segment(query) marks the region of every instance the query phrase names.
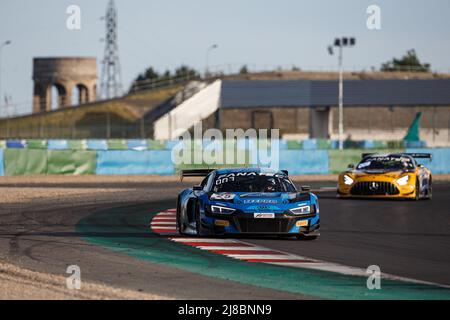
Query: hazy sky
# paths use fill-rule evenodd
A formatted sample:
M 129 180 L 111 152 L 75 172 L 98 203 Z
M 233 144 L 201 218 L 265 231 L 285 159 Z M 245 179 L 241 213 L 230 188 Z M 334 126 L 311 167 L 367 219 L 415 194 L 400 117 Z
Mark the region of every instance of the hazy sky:
M 317 0 L 311 1 L 289 0 L 190 0 L 115 0 L 119 13 L 119 45 L 124 87 L 128 87 L 133 78 L 147 67 L 151 65 L 162 71 L 184 64 L 203 70 L 205 65 L 207 47 L 216 42 L 220 47 L 210 54 L 210 65 L 231 64 L 234 71 L 244 63 L 259 69 L 294 65 L 308 69 L 325 69 L 336 68 L 337 58 L 329 55 L 326 48 L 336 36 L 356 36 L 358 45 L 345 53 L 345 64 L 347 69 L 368 69 L 392 58 L 402 56 L 409 48 L 415 48 L 423 61 L 431 63 L 433 69 L 450 72 L 450 0 L 340 0 Z M 0 41 L 13 40 L 12 44 L 2 50 L 2 92 L 12 96 L 21 113 L 31 111 L 32 89 L 32 58 L 42 56 L 95 56 L 101 61 L 104 45 L 99 41 L 104 35 L 104 23 L 100 19 L 104 14 L 108 0 L 0 0 Z M 369 31 L 366 26 L 367 15 L 366 10 L 371 3 L 381 6 L 382 30 Z M 81 7 L 81 31 L 71 31 L 66 28 L 67 7 L 73 4 Z

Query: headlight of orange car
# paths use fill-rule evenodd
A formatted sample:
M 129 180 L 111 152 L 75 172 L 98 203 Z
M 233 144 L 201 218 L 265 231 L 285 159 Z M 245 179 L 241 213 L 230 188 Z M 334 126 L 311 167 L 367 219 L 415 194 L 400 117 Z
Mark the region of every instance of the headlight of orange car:
M 349 176 L 347 175 L 345 175 L 343 176 L 344 180 L 344 184 L 347 185 L 352 185 L 354 181 L 354 179 L 353 179 Z
M 404 176 L 396 180 L 396 181 L 399 186 L 403 186 L 407 184 L 408 184 L 410 178 L 409 175 L 405 175 L 407 176 Z

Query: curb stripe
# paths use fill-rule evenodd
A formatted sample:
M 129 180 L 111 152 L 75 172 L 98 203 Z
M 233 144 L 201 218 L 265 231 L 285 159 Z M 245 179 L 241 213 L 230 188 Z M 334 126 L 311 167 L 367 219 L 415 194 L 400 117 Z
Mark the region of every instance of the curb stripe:
M 240 243 L 225 242 L 221 243 L 213 242 L 183 242 L 183 244 L 187 245 L 201 247 L 203 248 L 210 247 L 211 249 L 215 248 L 224 247 L 247 247 L 245 248 L 253 247 L 252 245 Z
M 184 237 L 174 238 L 170 239 L 173 241 L 187 243 L 200 243 L 204 242 L 213 243 L 241 243 L 237 241 L 231 239 L 227 239 L 207 238 L 186 238 L 183 236 Z
M 155 226 L 156 229 L 163 230 L 168 230 L 177 231 L 175 230 L 177 229 L 172 226 Z
M 250 250 L 251 251 L 256 251 L 261 252 L 269 250 L 266 248 L 248 246 L 237 244 L 234 246 L 195 246 L 197 247 L 204 250 L 215 251 L 234 251 L 245 252 Z
M 348 266 L 317 260 L 263 247 L 235 239 L 219 238 L 205 238 L 180 236 L 176 227 L 176 209 L 170 209 L 159 213 L 154 216 L 150 224 L 151 228 L 154 232 L 168 237 L 168 240 L 210 252 L 223 255 L 235 259 L 245 261 L 251 263 L 262 263 L 287 267 L 319 270 L 341 274 L 354 276 L 367 277 L 366 269 Z M 381 277 L 385 279 L 444 287 L 448 288 L 449 286 L 387 274 L 382 273 Z
M 280 260 L 288 259 L 293 258 L 287 255 L 282 254 L 270 255 L 248 254 L 230 254 L 226 256 L 239 260 L 251 260 L 256 259 L 254 260 L 267 259 L 271 259 Z
M 174 222 L 152 222 L 151 225 L 154 226 L 154 225 L 157 226 L 157 225 L 164 226 L 176 226 L 176 223 Z
M 307 263 L 305 262 L 313 263 L 315 263 L 309 260 L 293 259 L 266 259 L 263 258 L 259 259 L 244 259 L 248 262 L 260 262 L 269 263 L 273 262 L 282 263 Z
M 209 250 L 212 252 L 228 255 L 237 254 L 243 255 L 248 254 L 267 255 L 278 255 L 278 254 L 282 255 L 283 254 L 276 251 L 266 249 L 264 250 L 248 250 L 248 248 L 247 248 L 243 250 L 236 250 L 232 249 L 224 250 Z

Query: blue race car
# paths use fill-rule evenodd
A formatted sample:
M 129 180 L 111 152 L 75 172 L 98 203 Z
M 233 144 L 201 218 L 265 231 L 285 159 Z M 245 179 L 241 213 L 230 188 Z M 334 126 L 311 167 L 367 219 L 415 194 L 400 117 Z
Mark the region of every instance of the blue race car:
M 184 190 L 179 194 L 177 204 L 177 229 L 181 235 L 223 235 L 244 234 L 290 236 L 295 236 L 300 239 L 314 239 L 318 237 L 320 224 L 318 199 L 316 195 L 310 192 L 310 187 L 302 187 L 299 192 L 288 176 L 288 172 L 257 168 L 232 169 L 201 170 L 185 170 L 181 172 L 182 177 L 205 177 L 200 185 Z

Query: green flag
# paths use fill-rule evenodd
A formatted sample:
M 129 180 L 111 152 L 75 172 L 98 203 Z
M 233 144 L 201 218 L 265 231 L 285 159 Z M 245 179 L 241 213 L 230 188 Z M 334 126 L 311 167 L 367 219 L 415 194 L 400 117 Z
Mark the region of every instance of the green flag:
M 405 141 L 420 141 L 419 132 L 420 125 L 420 121 L 422 116 L 422 112 L 418 112 L 408 131 L 405 137 L 404 138 Z

